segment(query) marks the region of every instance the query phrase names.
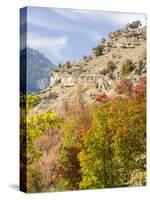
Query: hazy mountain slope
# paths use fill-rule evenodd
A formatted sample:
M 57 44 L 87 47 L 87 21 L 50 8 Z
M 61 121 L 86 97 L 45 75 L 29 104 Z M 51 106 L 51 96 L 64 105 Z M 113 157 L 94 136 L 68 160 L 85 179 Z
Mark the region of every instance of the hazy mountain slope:
M 42 54 L 38 51 L 34 49 L 30 48 L 25 49 L 21 50 L 20 54 L 20 58 L 21 72 L 21 81 L 25 79 L 25 66 L 27 66 L 27 75 L 26 73 L 27 81 L 26 79 L 27 85 L 27 89 L 28 93 L 41 91 L 48 87 L 50 83 L 50 74 L 49 76 L 50 71 L 54 68 L 54 66 L 51 61 L 50 61 Z M 24 85 L 21 89 L 21 91 L 22 91 L 25 86 Z M 26 61 L 26 57 L 27 59 L 27 64 Z M 27 51 L 27 55 L 26 53 Z

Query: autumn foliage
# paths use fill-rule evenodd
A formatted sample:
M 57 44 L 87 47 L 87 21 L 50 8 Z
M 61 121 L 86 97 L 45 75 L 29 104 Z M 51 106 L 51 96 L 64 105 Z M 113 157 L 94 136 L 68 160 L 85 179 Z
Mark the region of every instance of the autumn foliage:
M 131 96 L 133 93 L 133 84 L 131 80 L 132 79 L 123 79 L 117 83 L 116 86 L 115 91 L 119 94 L 123 94 L 127 96 Z
M 139 79 L 139 80 L 134 86 L 132 80 L 130 79 L 123 79 L 119 81 L 116 85 L 115 91 L 117 92 L 115 93 L 119 93 L 118 94 L 132 97 L 133 96 L 146 96 L 146 76 L 141 76 Z
M 89 123 L 83 124 L 82 123 L 82 118 L 77 119 L 72 116 L 71 121 L 69 121 L 64 133 L 64 140 L 63 147 L 61 150 L 61 156 L 59 161 L 61 168 L 63 184 L 66 190 L 105 188 L 125 186 L 136 185 L 145 185 L 146 181 L 146 173 L 145 175 L 146 166 L 146 104 L 144 96 L 146 89 L 146 77 L 141 77 L 138 82 L 134 85 L 130 79 L 121 80 L 116 87 L 116 91 L 127 98 L 108 98 L 107 94 L 101 93 L 96 96 L 96 100 L 102 103 L 85 110 L 84 115 L 89 112 L 91 117 Z M 86 125 L 90 123 L 90 127 Z
M 96 101 L 101 103 L 83 106 L 82 99 L 81 97 L 77 103 L 77 106 L 71 107 L 68 116 L 64 116 L 63 121 L 59 116 L 54 113 L 50 112 L 45 113 L 28 118 L 27 123 L 28 132 L 27 139 L 27 150 L 28 174 L 29 180 L 28 185 L 29 191 L 57 191 L 85 189 L 107 188 L 136 185 L 146 185 L 146 97 L 146 77 L 142 75 L 134 85 L 131 79 L 124 79 L 117 83 L 115 91 L 120 95 L 118 99 L 116 96 L 110 98 L 106 93 L 100 93 L 96 95 Z M 43 175 L 36 166 L 42 153 L 35 148 L 35 144 L 36 140 L 51 130 L 58 127 L 63 135 L 63 141 L 59 148 L 57 165 L 55 169 L 57 178 L 50 185 L 43 185 Z
M 140 76 L 139 82 L 135 85 L 134 89 L 134 93 L 138 96 L 146 96 L 146 76 L 142 76 L 141 78 Z
M 105 104 L 94 111 L 93 121 L 93 125 L 92 129 L 87 132 L 84 136 L 83 148 L 79 155 L 79 159 L 81 164 L 82 180 L 80 183 L 80 188 L 82 189 L 116 187 L 125 186 L 130 185 L 131 178 L 133 173 L 138 169 L 143 174 L 145 170 L 145 157 L 141 157 L 145 155 L 146 145 L 146 130 L 145 101 L 144 99 L 140 101 L 140 105 L 138 99 L 133 99 L 132 101 L 127 99 L 123 99 L 121 100 L 111 100 L 106 104 Z
M 108 101 L 108 97 L 106 93 L 100 93 L 98 94 L 97 94 L 95 99 L 97 100 L 95 101 L 103 102 L 103 103 Z

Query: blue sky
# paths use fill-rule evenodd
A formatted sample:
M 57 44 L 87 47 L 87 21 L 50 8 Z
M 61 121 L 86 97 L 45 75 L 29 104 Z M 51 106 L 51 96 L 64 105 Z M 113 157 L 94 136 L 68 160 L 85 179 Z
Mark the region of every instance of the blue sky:
M 137 20 L 141 21 L 143 25 L 146 25 L 146 15 L 144 14 L 126 13 L 97 11 L 81 10 L 65 9 L 49 8 L 31 7 L 27 7 L 27 46 L 37 49 L 41 52 L 50 60 L 55 64 L 62 63 L 68 60 L 77 60 L 81 59 L 85 55 L 91 55 L 91 49 L 96 46 L 100 42 L 102 38 L 107 38 L 109 32 L 114 31 L 123 27 L 128 23 Z M 21 23 L 22 27 L 26 21 L 22 21 Z M 22 37 L 24 34 L 22 31 Z

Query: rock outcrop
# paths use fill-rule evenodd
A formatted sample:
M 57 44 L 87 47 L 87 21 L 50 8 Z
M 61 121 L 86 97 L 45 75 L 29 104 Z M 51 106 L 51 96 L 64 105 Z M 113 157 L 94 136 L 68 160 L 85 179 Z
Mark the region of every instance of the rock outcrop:
M 142 42 L 146 40 L 146 27 L 142 27 L 144 28 L 139 28 L 133 29 L 129 28 L 121 30 L 115 31 L 117 32 L 112 32 L 109 34 L 109 38 L 110 38 L 106 43 L 105 45 L 112 48 L 119 48 L 117 47 L 126 48 L 135 48 L 137 46 L 141 45 L 141 41 Z

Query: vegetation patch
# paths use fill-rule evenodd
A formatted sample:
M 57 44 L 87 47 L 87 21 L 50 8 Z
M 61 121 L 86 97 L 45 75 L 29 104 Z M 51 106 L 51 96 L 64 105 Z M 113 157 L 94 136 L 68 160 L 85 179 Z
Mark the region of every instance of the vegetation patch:
M 131 61 L 133 60 L 127 59 L 126 59 L 123 64 L 121 68 L 121 71 L 122 75 L 127 75 L 133 71 L 135 67 L 133 62 Z
M 100 56 L 103 55 L 103 51 L 104 47 L 103 45 L 98 45 L 97 47 L 93 48 L 93 52 L 94 51 L 96 56 Z

